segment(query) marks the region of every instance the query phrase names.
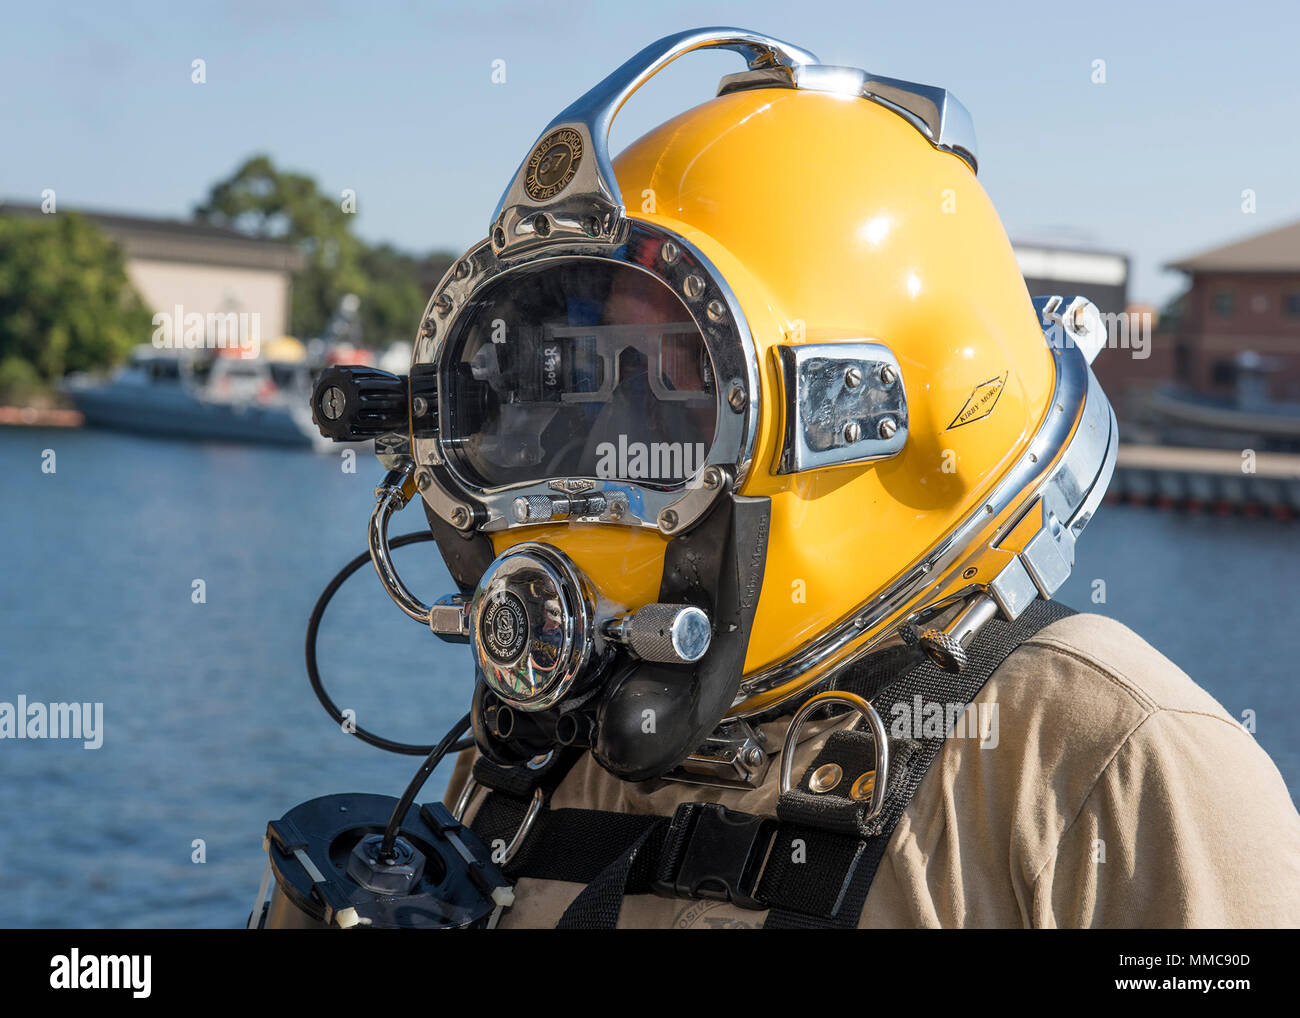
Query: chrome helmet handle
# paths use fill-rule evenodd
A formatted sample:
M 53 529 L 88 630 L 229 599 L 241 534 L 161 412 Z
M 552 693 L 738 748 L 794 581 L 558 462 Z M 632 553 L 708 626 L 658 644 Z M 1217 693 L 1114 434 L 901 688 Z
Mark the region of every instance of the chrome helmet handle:
M 527 242 L 571 234 L 577 239 L 614 240 L 623 206 L 608 149 L 608 137 L 613 120 L 627 99 L 663 68 L 685 54 L 702 49 L 728 49 L 744 55 L 751 70 L 795 68 L 818 63 L 816 55 L 804 49 L 745 29 L 714 27 L 679 32 L 659 40 L 640 51 L 559 114 L 535 142 L 494 212 L 489 234 L 498 253 Z M 545 207 L 547 214 L 535 214 Z

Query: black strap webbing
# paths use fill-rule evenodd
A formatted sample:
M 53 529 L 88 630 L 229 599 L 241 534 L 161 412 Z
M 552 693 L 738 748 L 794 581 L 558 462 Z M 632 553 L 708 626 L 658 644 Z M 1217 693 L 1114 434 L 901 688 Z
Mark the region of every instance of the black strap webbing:
M 588 884 L 613 863 L 655 822 L 664 819 L 655 815 L 628 814 L 607 811 L 565 808 L 543 811 L 517 855 L 502 869 L 510 878 L 528 877 Z M 501 795 L 492 795 L 484 803 L 471 827 L 490 846 L 496 841 L 509 843 L 522 822 L 525 810 L 522 804 Z
M 899 782 L 892 782 L 875 833 L 864 839 L 810 828 L 801 831 L 783 826 L 769 858 L 770 883 L 765 872 L 763 889 L 771 906 L 764 928 L 856 928 L 873 879 L 894 831 L 927 772 L 944 745 L 946 734 L 928 738 L 914 731 L 919 748 Z M 873 705 L 884 719 L 892 717 L 896 703 L 911 713 L 916 696 L 924 703 L 969 705 L 994 672 L 1015 649 L 1051 623 L 1074 614 L 1072 609 L 1053 601 L 1034 600 L 1013 623 L 996 618 L 985 624 L 968 650 L 968 664 L 957 674 L 946 672 L 928 660 L 904 674 L 880 694 Z M 836 871 L 844 877 L 833 890 L 827 886 L 827 867 L 848 857 L 848 865 Z M 793 839 L 803 838 L 807 864 L 792 864 L 797 855 Z M 853 689 L 849 681 L 839 687 Z
M 669 825 L 667 818 L 656 817 L 630 847 L 583 889 L 566 910 L 557 924 L 556 929 L 616 929 L 624 897 L 629 894 L 647 893 L 658 868 L 659 856 L 663 848 Z

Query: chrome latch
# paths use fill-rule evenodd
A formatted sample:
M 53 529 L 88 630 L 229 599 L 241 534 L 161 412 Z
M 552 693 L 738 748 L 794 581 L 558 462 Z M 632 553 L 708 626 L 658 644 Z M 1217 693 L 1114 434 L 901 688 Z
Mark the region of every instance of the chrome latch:
M 1088 363 L 1092 363 L 1107 343 L 1106 327 L 1100 311 L 1094 303 L 1082 296 L 1068 297 L 1053 295 L 1035 298 L 1033 303 L 1040 316 L 1040 323 L 1048 343 L 1059 349 L 1072 346 L 1080 349 Z
M 1023 513 L 998 540 L 994 547 L 1013 556 L 987 587 L 1005 618 L 1013 621 L 1037 595 L 1049 600 L 1067 580 L 1074 566 L 1076 542 L 1103 497 L 1114 468 L 1119 443 L 1116 417 L 1087 366 L 1080 368 L 1087 391 L 1080 416 L 1065 451 Z M 1046 343 L 1057 352 L 1058 364 L 1068 359 L 1092 360 L 1106 343 L 1105 323 L 1095 305 L 1081 297 L 1048 296 L 1033 298 Z M 1059 399 L 1051 413 L 1065 412 Z
M 744 720 L 725 721 L 714 730 L 702 745 L 680 765 L 667 775 L 668 779 L 679 783 L 726 787 L 758 787 L 765 778 L 771 762 L 762 733 Z

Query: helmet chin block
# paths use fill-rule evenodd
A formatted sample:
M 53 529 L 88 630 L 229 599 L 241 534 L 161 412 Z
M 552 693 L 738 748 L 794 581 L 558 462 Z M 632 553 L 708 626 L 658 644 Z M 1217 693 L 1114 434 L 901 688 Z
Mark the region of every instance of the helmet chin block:
M 693 666 L 632 661 L 614 675 L 597 711 L 594 757 L 601 766 L 624 781 L 644 781 L 665 775 L 700 747 L 732 705 L 742 673 L 764 571 L 770 527 L 770 500 L 732 495 L 692 531 L 673 540 L 667 550 L 660 602 L 696 604 L 713 620 L 713 638 L 708 653 Z
M 674 606 L 694 609 L 713 625 L 707 651 L 698 661 L 675 663 L 649 660 L 621 650 L 610 640 L 560 702 L 541 711 L 513 706 L 492 690 L 480 669 L 471 714 L 475 741 L 486 758 L 502 766 L 516 766 L 561 747 L 590 748 L 596 761 L 612 774 L 626 781 L 644 781 L 666 775 L 702 746 L 736 700 L 764 571 L 770 522 L 770 500 L 729 495 L 693 530 L 672 539 L 667 549 L 658 610 Z

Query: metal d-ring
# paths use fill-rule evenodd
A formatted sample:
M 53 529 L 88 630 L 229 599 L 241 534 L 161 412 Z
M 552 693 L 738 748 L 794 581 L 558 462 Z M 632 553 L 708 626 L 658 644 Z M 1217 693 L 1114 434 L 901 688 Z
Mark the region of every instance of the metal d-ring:
M 465 783 L 452 809 L 452 814 L 455 820 L 462 822 L 473 795 L 479 785 L 471 773 L 467 778 Z
M 841 691 L 828 691 L 812 696 L 794 715 L 782 747 L 779 791 L 783 795 L 790 790 L 793 765 L 793 756 L 799 730 L 811 714 L 825 705 L 837 703 L 852 707 L 869 724 L 875 746 L 875 780 L 868 811 L 863 820 L 868 821 L 879 815 L 883 808 L 888 782 L 889 753 L 887 733 L 879 714 L 867 700 L 855 694 Z
M 508 844 L 498 864 L 503 866 L 509 863 L 519 851 L 544 807 L 544 793 L 540 787 L 535 789 L 532 800 L 517 831 Z M 457 798 L 452 812 L 454 819 L 463 822 L 464 815 L 478 787 L 478 783 L 471 773 Z

